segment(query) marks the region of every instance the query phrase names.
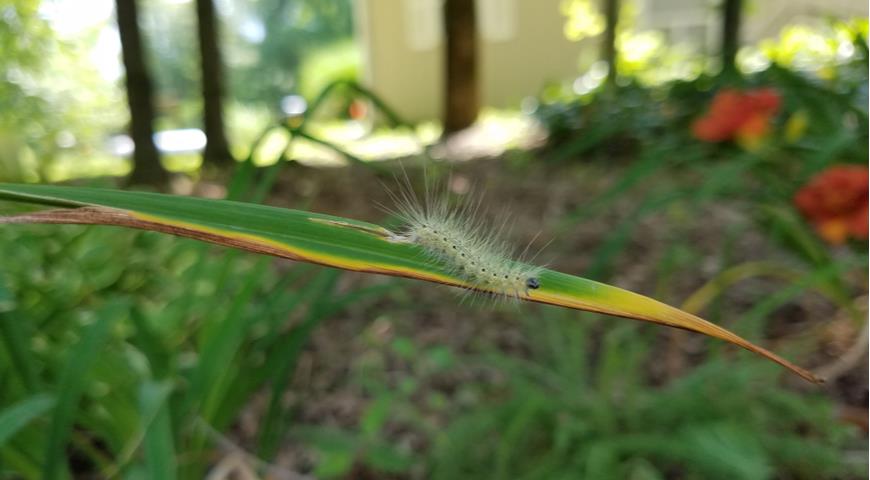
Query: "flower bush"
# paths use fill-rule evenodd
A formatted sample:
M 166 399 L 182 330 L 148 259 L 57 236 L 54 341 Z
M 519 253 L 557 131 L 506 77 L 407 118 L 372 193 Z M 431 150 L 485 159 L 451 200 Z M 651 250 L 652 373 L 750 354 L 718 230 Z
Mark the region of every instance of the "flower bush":
M 794 203 L 800 211 L 816 229 L 820 236 L 830 243 L 836 245 L 842 244 L 849 238 L 864 240 L 868 239 L 868 185 L 870 181 L 867 167 L 859 165 L 838 165 L 830 167 L 814 177 L 794 195 Z
M 769 132 L 772 117 L 778 113 L 781 103 L 781 96 L 776 90 L 769 88 L 763 88 L 745 92 L 732 89 L 723 89 L 716 94 L 706 114 L 693 122 L 692 127 L 692 133 L 697 139 L 708 142 L 720 142 L 732 140 L 748 149 L 754 149 L 758 147 Z

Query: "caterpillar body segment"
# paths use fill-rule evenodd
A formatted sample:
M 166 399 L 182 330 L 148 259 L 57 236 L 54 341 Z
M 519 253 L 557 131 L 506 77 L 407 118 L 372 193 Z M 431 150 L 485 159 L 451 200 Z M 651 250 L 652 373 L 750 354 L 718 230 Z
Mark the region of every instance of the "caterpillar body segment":
M 402 191 L 402 198 L 396 198 L 397 209 L 396 214 L 405 222 L 402 231 L 392 237 L 392 241 L 411 243 L 420 246 L 427 256 L 446 269 L 448 273 L 463 280 L 470 289 L 506 298 L 520 298 L 530 290 L 540 288 L 539 274 L 542 269 L 513 260 L 511 249 L 508 244 L 498 238 L 505 223 L 495 230 L 476 218 L 480 201 L 467 203 L 464 207 L 451 207 L 445 198 L 432 199 L 427 188 L 425 202 L 421 204 L 410 191 Z

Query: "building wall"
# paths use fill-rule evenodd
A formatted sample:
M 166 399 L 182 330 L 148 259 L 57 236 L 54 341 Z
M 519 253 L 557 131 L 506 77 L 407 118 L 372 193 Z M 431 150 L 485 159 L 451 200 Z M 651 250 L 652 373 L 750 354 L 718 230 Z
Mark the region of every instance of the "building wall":
M 363 49 L 363 81 L 405 118 L 416 121 L 439 118 L 442 108 L 443 76 L 443 34 L 441 28 L 441 2 L 437 0 L 356 0 L 357 33 Z M 580 43 L 568 41 L 563 34 L 564 19 L 559 10 L 560 0 L 477 0 L 479 42 L 480 82 L 482 103 L 487 106 L 504 107 L 517 106 L 523 96 L 535 94 L 548 81 L 557 81 L 576 76 L 581 52 L 591 52 Z

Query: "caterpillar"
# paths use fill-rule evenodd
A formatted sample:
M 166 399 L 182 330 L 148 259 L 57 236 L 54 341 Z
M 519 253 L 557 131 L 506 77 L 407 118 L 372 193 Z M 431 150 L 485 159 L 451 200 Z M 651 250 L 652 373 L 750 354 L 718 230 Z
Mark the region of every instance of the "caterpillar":
M 441 266 L 450 274 L 463 280 L 467 289 L 504 298 L 517 299 L 542 286 L 538 275 L 544 269 L 522 262 L 528 247 L 517 258 L 509 244 L 499 238 L 508 220 L 506 215 L 499 228 L 494 228 L 480 217 L 479 211 L 482 197 L 478 196 L 475 201 L 469 201 L 460 206 L 455 206 L 449 202 L 447 194 L 434 194 L 427 181 L 422 203 L 411 187 L 406 175 L 403 189 L 400 181 L 400 195 L 390 194 L 395 204 L 395 209 L 386 209 L 402 220 L 403 226 L 398 232 L 391 234 L 390 241 L 414 244 L 420 247 L 428 258 Z

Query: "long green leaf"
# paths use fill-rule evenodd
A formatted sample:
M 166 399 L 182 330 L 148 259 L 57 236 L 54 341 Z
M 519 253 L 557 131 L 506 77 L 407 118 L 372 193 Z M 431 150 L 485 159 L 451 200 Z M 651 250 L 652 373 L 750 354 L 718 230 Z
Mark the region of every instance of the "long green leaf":
M 64 207 L 60 209 L 0 218 L 0 223 L 54 223 L 112 225 L 163 232 L 259 253 L 355 271 L 392 275 L 469 288 L 463 280 L 450 274 L 444 267 L 428 260 L 416 245 L 389 241 L 391 233 L 382 227 L 364 222 L 322 214 L 244 203 L 138 192 L 56 186 L 0 184 L 0 199 Z M 688 313 L 641 295 L 601 283 L 551 270 L 544 270 L 539 277 L 541 288 L 522 294 L 524 300 L 648 321 L 698 332 L 728 341 L 783 365 L 809 381 L 820 382 L 813 374 L 762 348 L 720 327 Z
M 17 311 L 15 317 L 11 314 L 0 312 L 0 344 L 6 348 L 15 373 L 19 376 L 22 383 L 29 392 L 36 392 L 40 383 L 34 367 L 37 363 L 34 358 L 33 352 L 27 348 L 27 332 L 23 324 L 27 319 Z
M 139 391 L 139 401 L 143 423 L 142 427 L 144 431 L 144 450 L 145 464 L 148 474 L 148 478 L 157 478 L 169 480 L 176 478 L 176 462 L 172 432 L 168 399 L 172 386 L 169 382 L 148 381 L 141 385 Z
M 66 456 L 64 452 L 65 446 L 71 434 L 78 405 L 85 388 L 89 371 L 96 360 L 101 347 L 109 333 L 109 327 L 119 315 L 124 306 L 123 302 L 115 302 L 104 307 L 104 312 L 98 316 L 98 320 L 84 331 L 81 341 L 70 350 L 58 384 L 57 402 L 49 432 L 42 477 L 46 479 L 57 478 L 64 467 Z
M 22 428 L 34 419 L 49 410 L 54 404 L 54 398 L 49 395 L 43 394 L 37 394 L 7 408 L 0 413 L 0 446 L 2 446 Z

